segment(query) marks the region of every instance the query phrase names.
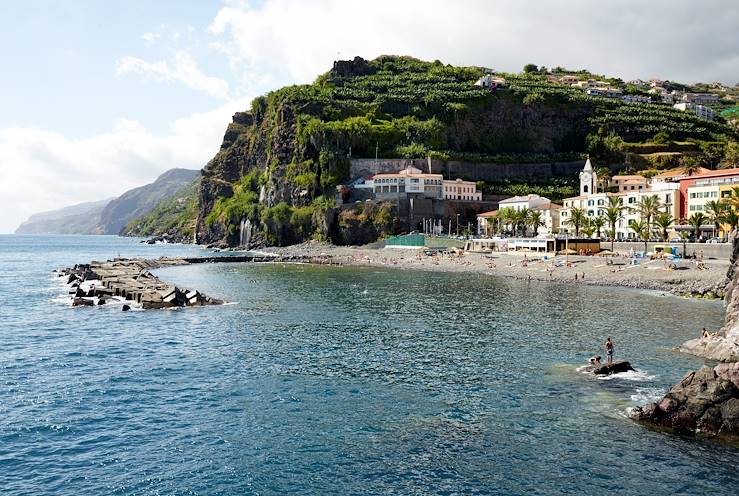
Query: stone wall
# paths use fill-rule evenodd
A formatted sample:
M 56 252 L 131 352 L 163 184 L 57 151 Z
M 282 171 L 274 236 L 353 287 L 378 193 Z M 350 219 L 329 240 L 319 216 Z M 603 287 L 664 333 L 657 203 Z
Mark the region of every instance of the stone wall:
M 585 161 L 541 163 L 515 164 L 480 163 L 457 161 L 446 161 L 423 159 L 382 159 L 360 158 L 351 160 L 350 177 L 355 178 L 361 176 L 369 176 L 381 173 L 397 172 L 411 166 L 415 167 L 426 173 L 441 173 L 446 178 L 461 178 L 474 181 L 493 181 L 506 178 L 529 179 L 545 179 L 553 177 L 570 176 L 577 175 L 582 169 Z M 610 167 L 615 173 L 622 165 L 615 165 Z

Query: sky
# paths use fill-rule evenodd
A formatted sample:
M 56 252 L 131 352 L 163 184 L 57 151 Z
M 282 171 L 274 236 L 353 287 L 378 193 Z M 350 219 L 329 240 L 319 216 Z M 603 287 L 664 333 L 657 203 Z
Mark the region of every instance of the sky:
M 252 98 L 285 85 L 310 82 L 331 68 L 334 60 L 390 54 L 407 55 L 459 65 L 478 65 L 516 73 L 527 63 L 575 68 L 627 79 L 656 77 L 684 82 L 739 82 L 739 3 L 735 0 L 706 0 L 702 2 L 671 0 L 600 2 L 577 0 L 380 0 L 144 1 L 108 2 L 80 0 L 0 0 L 0 229 L 0 233 L 11 232 L 32 213 L 115 196 L 151 181 L 171 167 L 201 169 L 217 151 L 233 112 L 247 109 Z

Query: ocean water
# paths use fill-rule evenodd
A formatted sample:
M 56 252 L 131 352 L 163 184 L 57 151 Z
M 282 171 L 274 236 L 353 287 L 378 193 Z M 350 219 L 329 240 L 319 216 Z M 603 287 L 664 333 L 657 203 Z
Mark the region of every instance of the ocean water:
M 457 494 L 633 494 L 735 494 L 739 483 L 739 447 L 651 431 L 626 419 L 627 409 L 655 398 L 703 361 L 673 353 L 672 347 L 697 334 L 702 326 L 719 327 L 724 312 L 721 303 L 681 299 L 652 292 L 506 280 L 485 276 L 300 265 L 210 264 L 159 270 L 163 279 L 197 288 L 231 303 L 216 307 L 124 313 L 112 307 L 71 308 L 59 297 L 64 291 L 51 272 L 54 268 L 116 256 L 147 256 L 202 253 L 199 247 L 138 244 L 137 240 L 97 236 L 0 236 L 0 494 L 6 495 Z M 608 334 L 615 338 L 617 358 L 628 358 L 640 372 L 600 381 L 576 370 L 599 350 Z

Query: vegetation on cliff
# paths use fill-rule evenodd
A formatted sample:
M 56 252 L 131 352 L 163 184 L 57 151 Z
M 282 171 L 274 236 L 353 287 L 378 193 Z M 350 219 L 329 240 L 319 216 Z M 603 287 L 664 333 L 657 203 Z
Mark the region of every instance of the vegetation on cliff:
M 126 236 L 141 236 L 141 237 L 167 234 L 174 240 L 187 242 L 193 238 L 197 216 L 199 211 L 198 198 L 198 191 L 200 187 L 200 179 L 197 178 L 182 188 L 173 195 L 162 200 L 148 213 L 135 219 L 123 228 L 121 235 Z
M 336 62 L 333 69 L 310 84 L 285 87 L 253 100 L 250 111 L 235 115 L 226 132 L 221 150 L 204 169 L 197 231 L 199 241 L 237 243 L 240 220 L 247 218 L 265 235 L 266 242 L 285 244 L 316 236 L 340 243 L 338 215 L 332 204 L 336 185 L 348 179 L 350 157 L 391 157 L 455 159 L 508 162 L 541 161 L 578 158 L 586 152 L 613 158 L 625 155 L 620 145 L 625 142 L 641 142 L 665 132 L 671 140 L 698 140 L 723 143 L 734 132 L 721 122 L 710 122 L 663 105 L 626 103 L 616 99 L 589 96 L 579 89 L 549 82 L 542 73 L 503 74 L 507 88 L 494 91 L 473 84 L 487 70 L 476 67 L 455 67 L 438 62 L 424 62 L 408 57 L 383 56 L 369 62 L 360 58 Z

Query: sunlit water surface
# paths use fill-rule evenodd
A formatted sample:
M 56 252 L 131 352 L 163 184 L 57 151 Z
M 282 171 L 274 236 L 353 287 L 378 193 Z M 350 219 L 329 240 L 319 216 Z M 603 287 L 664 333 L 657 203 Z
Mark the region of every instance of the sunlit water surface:
M 231 301 L 230 305 L 197 309 L 125 312 L 113 307 L 71 308 L 59 296 L 64 290 L 50 272 L 55 268 L 94 259 L 203 253 L 198 247 L 149 245 L 114 237 L 50 236 L 0 236 L 0 493 L 7 495 L 50 494 L 469 494 L 595 494 L 611 490 L 621 494 L 735 494 L 739 483 L 739 448 L 650 431 L 626 419 L 626 409 L 655 398 L 703 361 L 673 353 L 670 348 L 697 334 L 701 326 L 719 327 L 724 313 L 720 302 L 693 301 L 642 291 L 502 280 L 487 276 L 297 265 L 210 264 L 161 269 L 161 277 Z M 610 334 L 615 338 L 617 358 L 628 358 L 640 373 L 599 381 L 576 371 Z

